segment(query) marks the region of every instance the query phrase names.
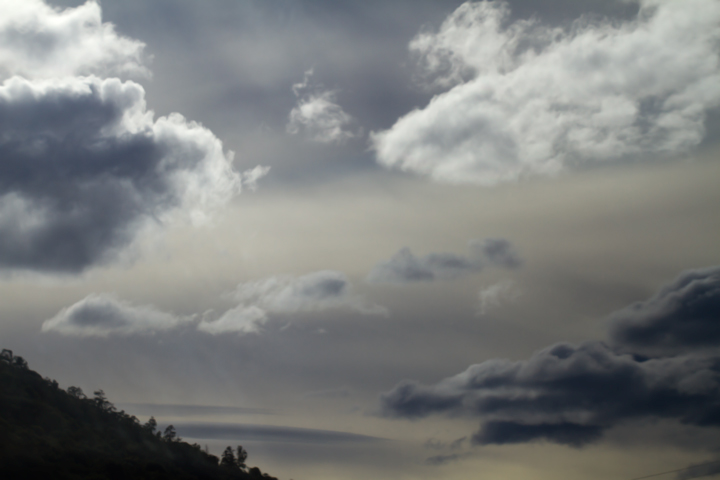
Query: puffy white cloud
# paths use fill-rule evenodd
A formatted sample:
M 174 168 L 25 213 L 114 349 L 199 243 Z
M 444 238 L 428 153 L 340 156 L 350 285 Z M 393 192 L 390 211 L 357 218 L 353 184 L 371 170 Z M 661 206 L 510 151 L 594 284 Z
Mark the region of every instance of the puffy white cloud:
M 449 16 L 437 32 L 422 32 L 409 45 L 419 57 L 428 83 L 452 88 L 435 96 L 425 108 L 414 110 L 398 120 L 391 129 L 370 135 L 380 165 L 425 175 L 439 181 L 491 185 L 533 175 L 553 175 L 567 167 L 646 154 L 660 155 L 681 152 L 697 145 L 703 139 L 705 112 L 720 105 L 720 60 L 717 53 L 720 40 L 720 3 L 713 0 L 642 0 L 638 18 L 624 23 L 579 21 L 569 30 L 551 29 L 528 20 L 506 25 L 509 8 L 503 1 L 465 3 Z
M 316 312 L 328 310 L 348 310 L 367 315 L 387 315 L 387 309 L 367 301 L 361 296 L 353 292 L 349 279 L 343 272 L 324 270 L 297 277 L 287 275 L 270 277 L 263 280 L 239 284 L 232 296 L 239 302 L 238 306 L 226 312 L 218 320 L 204 320 L 198 327 L 201 331 L 216 334 L 227 332 L 250 333 L 259 331 L 260 327 L 268 321 L 271 315 L 285 315 L 303 312 Z
M 152 306 L 136 306 L 108 294 L 91 294 L 69 307 L 63 308 L 57 315 L 43 323 L 42 332 L 54 332 L 66 335 L 86 337 L 104 337 L 115 335 L 147 334 L 175 328 L 183 321 L 174 315 L 159 310 Z
M 356 137 L 357 133 L 352 131 L 353 118 L 343 110 L 341 106 L 336 103 L 336 92 L 331 90 L 324 90 L 319 87 L 310 86 L 310 78 L 313 72 L 309 70 L 305 73 L 304 82 L 293 85 L 293 91 L 298 98 L 297 106 L 292 109 L 289 115 L 289 119 L 286 129 L 289 134 L 301 134 L 316 142 L 325 143 L 342 143 L 351 138 Z
M 100 6 L 93 0 L 78 7 L 61 10 L 47 5 L 41 0 L 0 0 L 0 78 L 19 75 L 29 78 L 46 78 L 92 74 L 107 76 L 124 74 L 149 75 L 149 71 L 142 64 L 144 43 L 117 34 L 112 24 L 102 22 Z

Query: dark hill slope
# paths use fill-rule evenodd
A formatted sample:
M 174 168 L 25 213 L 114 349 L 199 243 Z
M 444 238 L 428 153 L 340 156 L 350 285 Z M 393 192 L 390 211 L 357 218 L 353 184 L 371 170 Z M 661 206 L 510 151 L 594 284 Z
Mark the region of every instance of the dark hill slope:
M 201 450 L 199 446 L 180 441 L 169 428 L 163 435 L 155 431 L 154 420 L 142 426 L 136 418 L 116 409 L 105 397 L 103 391 L 96 391 L 94 398 L 86 398 L 79 388 L 71 387 L 66 391 L 59 388 L 57 382 L 42 377 L 27 367 L 27 362 L 4 349 L 0 358 L 0 478 L 7 480 L 22 479 L 113 480 L 117 479 L 190 480 L 200 479 L 227 480 L 267 480 L 274 479 L 256 468 L 248 470 L 234 461 L 229 449 L 220 464 L 218 458 Z

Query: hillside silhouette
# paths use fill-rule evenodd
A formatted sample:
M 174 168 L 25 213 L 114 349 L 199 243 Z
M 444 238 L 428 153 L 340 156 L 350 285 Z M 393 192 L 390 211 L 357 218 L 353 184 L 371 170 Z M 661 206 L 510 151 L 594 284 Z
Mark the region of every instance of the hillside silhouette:
M 137 418 L 122 411 L 118 411 L 101 390 L 95 391 L 92 397 L 86 396 L 78 386 L 62 390 L 56 381 L 43 377 L 29 369 L 26 361 L 9 350 L 2 350 L 0 357 L 0 478 L 7 480 L 21 479 L 100 480 L 141 479 L 166 480 L 277 480 L 255 467 L 249 468 L 244 464 L 248 453 L 239 445 L 236 450 L 228 447 L 220 458 L 202 450 L 199 445 L 182 442 L 171 425 L 160 433 L 154 418 L 142 425 Z

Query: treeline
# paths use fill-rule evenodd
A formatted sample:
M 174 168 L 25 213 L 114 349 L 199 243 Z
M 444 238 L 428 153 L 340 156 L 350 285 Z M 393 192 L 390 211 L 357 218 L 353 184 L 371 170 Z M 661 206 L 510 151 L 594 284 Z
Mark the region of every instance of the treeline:
M 134 416 L 115 408 L 102 390 L 96 390 L 90 398 L 78 387 L 69 387 L 65 392 L 53 379 L 45 378 L 29 369 L 26 361 L 9 350 L 0 352 L 0 478 L 7 480 L 18 479 L 117 480 L 121 479 L 184 480 L 206 479 L 229 480 L 278 480 L 253 467 L 246 466 L 247 452 L 239 445 L 235 451 L 229 446 L 220 459 L 204 450 L 199 445 L 183 442 L 171 424 L 161 433 L 154 418 L 143 424 Z

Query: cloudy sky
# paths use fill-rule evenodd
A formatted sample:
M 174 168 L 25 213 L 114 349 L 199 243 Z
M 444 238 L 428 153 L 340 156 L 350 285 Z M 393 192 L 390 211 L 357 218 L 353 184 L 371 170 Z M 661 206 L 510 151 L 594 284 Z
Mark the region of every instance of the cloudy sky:
M 709 478 L 719 471 L 720 429 L 720 4 L 715 0 L 498 0 L 493 1 L 165 0 L 0 0 L 0 340 L 42 374 L 90 392 L 101 387 L 112 401 L 132 414 L 176 425 L 179 435 L 219 453 L 225 445 L 245 445 L 251 463 L 283 479 L 630 479 L 671 470 L 663 478 Z

